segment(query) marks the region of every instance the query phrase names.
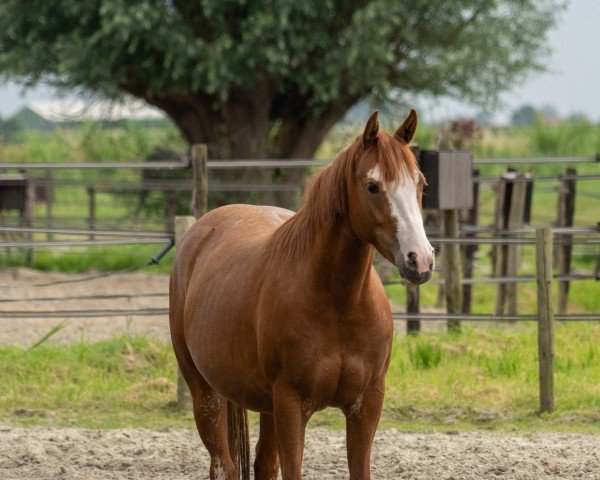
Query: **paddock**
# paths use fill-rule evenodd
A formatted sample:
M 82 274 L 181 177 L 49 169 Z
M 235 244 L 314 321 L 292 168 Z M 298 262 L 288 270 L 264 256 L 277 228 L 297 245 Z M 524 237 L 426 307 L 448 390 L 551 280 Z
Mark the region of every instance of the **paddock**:
M 19 268 L 0 271 L 0 282 L 6 293 L 0 304 L 0 344 L 30 347 L 65 318 L 69 318 L 62 328 L 48 339 L 48 343 L 92 342 L 111 338 L 124 333 L 145 335 L 164 341 L 170 340 L 166 318 L 168 276 L 132 271 L 118 272 L 114 275 L 45 273 Z M 378 431 L 373 451 L 373 474 L 375 478 L 448 479 L 502 478 L 507 479 L 582 478 L 599 479 L 600 458 L 596 448 L 599 436 L 567 433 L 502 434 L 483 431 L 475 432 L 454 431 L 450 418 L 446 429 L 430 434 L 410 434 L 383 427 Z M 0 478 L 208 478 L 195 472 L 207 472 L 208 458 L 194 430 L 144 430 L 140 429 L 92 430 L 77 428 L 16 427 L 0 425 Z M 172 239 L 172 232 L 139 232 L 110 225 L 101 229 L 95 217 L 95 203 L 91 200 L 89 218 L 80 225 L 69 225 L 49 216 L 43 225 L 32 223 L 35 230 L 19 225 L 16 233 L 33 234 L 35 241 L 6 241 L 2 246 L 10 248 L 89 246 L 119 243 L 152 243 L 157 252 Z M 305 478 L 333 479 L 347 477 L 343 431 L 314 428 L 307 431 Z M 408 304 L 394 305 L 396 333 L 407 333 L 407 320 L 418 322 L 420 331 L 446 330 L 447 320 L 461 320 L 466 324 L 491 321 L 502 322 L 510 328 L 512 320 L 533 320 L 537 317 L 530 313 L 526 315 L 453 313 L 444 308 L 425 308 Z M 522 225 L 512 228 L 483 227 L 475 222 L 464 224 L 456 236 L 433 230 L 433 240 L 439 243 L 529 245 L 533 254 L 533 229 Z M 572 228 L 568 221 L 562 225 L 554 229 L 556 250 L 575 244 L 575 254 L 597 255 L 597 226 Z M 463 285 L 492 283 L 501 284 L 536 281 L 529 261 L 521 272 L 500 271 L 491 278 L 465 274 L 460 281 Z M 571 272 L 568 265 L 560 268 L 555 280 L 563 283 L 579 280 L 593 281 L 598 272 Z M 597 320 L 597 313 L 589 314 L 554 315 L 555 320 Z M 24 408 L 13 411 L 22 424 L 37 413 Z M 474 184 L 498 184 L 506 179 L 481 177 L 473 179 Z M 597 162 L 595 158 L 557 159 L 557 163 Z M 539 181 L 562 182 L 564 176 L 535 177 Z M 280 164 L 251 162 L 253 167 L 274 167 Z M 597 174 L 576 177 L 581 181 L 597 179 Z M 205 162 L 209 168 L 220 168 L 219 162 Z M 5 232 L 12 233 L 16 226 L 6 225 Z M 488 192 L 487 201 L 499 200 Z M 521 163 L 516 158 L 500 163 Z M 494 218 L 498 218 L 502 208 L 496 208 Z M 494 159 L 478 159 L 480 164 Z M 299 165 L 306 167 L 308 162 L 299 161 Z
M 423 480 L 472 480 L 500 478 L 507 480 L 582 479 L 597 480 L 600 470 L 600 455 L 597 436 L 561 433 L 534 433 L 522 435 L 511 435 L 483 432 L 456 432 L 451 430 L 432 434 L 410 434 L 391 429 L 378 430 L 373 447 L 372 466 L 373 478 Z M 91 430 L 76 428 L 22 428 L 0 427 L 0 477 L 7 480 L 27 478 L 48 479 L 162 479 L 207 479 L 208 455 L 201 445 L 196 430 L 165 430 L 159 431 L 139 429 Z M 303 478 L 310 480 L 334 480 L 347 477 L 344 432 L 310 428 L 307 432 Z

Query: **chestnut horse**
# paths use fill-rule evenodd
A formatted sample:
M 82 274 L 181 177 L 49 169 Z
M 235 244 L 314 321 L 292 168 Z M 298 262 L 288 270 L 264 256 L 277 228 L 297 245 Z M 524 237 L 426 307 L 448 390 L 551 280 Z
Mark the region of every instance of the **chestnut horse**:
M 173 346 L 181 372 L 190 388 L 196 425 L 201 438 L 210 455 L 210 479 L 249 479 L 249 453 L 246 408 L 260 413 L 260 430 L 254 466 L 255 479 L 276 479 L 281 465 L 283 480 L 300 479 L 306 424 L 313 413 L 329 406 L 340 408 L 346 416 L 347 454 L 351 479 L 370 479 L 370 453 L 384 398 L 384 378 L 390 359 L 393 330 L 392 315 L 386 293 L 372 265 L 373 247 L 396 266 L 407 284 L 420 284 L 430 279 L 434 266 L 434 252 L 424 232 L 420 206 L 421 191 L 425 181 L 408 146 L 416 129 L 417 116 L 413 109 L 394 135 L 380 131 L 376 111 L 371 115 L 361 136 L 339 154 L 333 163 L 319 172 L 307 188 L 299 213 L 270 206 L 231 205 L 212 210 L 197 221 L 185 234 L 176 253 L 170 283 L 170 323 Z

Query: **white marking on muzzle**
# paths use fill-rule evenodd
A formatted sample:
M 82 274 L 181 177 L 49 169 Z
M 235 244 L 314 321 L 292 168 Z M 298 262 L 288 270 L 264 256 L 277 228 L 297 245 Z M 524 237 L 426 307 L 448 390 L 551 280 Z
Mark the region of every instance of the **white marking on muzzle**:
M 417 268 L 420 273 L 426 273 L 434 263 L 433 249 L 426 236 L 419 204 L 417 198 L 417 189 L 418 179 L 412 177 L 408 171 L 404 168 L 405 176 L 396 183 L 384 183 L 378 164 L 367 173 L 369 177 L 379 182 L 383 185 L 391 209 L 391 213 L 396 222 L 396 233 L 400 251 L 396 253 L 396 265 L 405 262 L 409 253 L 414 252 L 417 256 Z

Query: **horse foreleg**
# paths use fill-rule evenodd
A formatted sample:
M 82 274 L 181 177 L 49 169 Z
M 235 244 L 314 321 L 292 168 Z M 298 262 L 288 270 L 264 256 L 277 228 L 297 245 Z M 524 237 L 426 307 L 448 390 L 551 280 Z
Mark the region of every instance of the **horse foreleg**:
M 301 480 L 301 472 L 306 425 L 311 414 L 301 400 L 298 394 L 292 389 L 276 382 L 273 389 L 273 414 L 278 444 L 282 475 L 282 480 Z
M 365 392 L 356 402 L 356 403 L 344 411 L 346 418 L 346 428 L 348 464 L 350 475 L 350 480 L 370 480 L 370 460 L 372 444 L 381 413 L 384 395 L 384 384 L 382 380 L 370 390 Z
M 255 480 L 273 480 L 277 479 L 279 468 L 278 446 L 273 416 L 265 413 L 260 413 L 260 430 L 258 442 L 256 448 L 256 457 L 254 465 Z

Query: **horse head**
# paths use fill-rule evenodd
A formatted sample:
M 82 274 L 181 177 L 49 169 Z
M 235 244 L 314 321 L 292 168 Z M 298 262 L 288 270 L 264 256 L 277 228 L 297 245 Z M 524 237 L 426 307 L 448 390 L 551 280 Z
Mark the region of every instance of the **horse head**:
M 400 274 L 408 284 L 422 284 L 430 279 L 435 265 L 434 251 L 426 236 L 422 218 L 422 191 L 426 183 L 413 154 L 408 146 L 414 135 L 417 124 L 416 110 L 412 110 L 393 136 L 379 129 L 378 114 L 375 110 L 367 121 L 363 134 L 355 141 L 351 173 L 347 179 L 348 211 L 352 228 L 360 239 L 372 244 L 381 254 L 398 268 Z

